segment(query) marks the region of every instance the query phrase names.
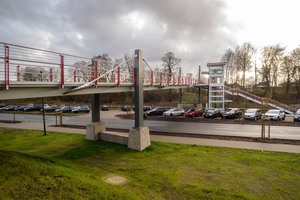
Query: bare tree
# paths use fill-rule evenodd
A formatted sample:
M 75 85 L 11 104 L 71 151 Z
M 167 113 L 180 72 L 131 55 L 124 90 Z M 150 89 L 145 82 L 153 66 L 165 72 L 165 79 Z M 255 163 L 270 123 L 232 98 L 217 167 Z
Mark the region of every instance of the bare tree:
M 282 62 L 282 58 L 284 54 L 285 48 L 286 47 L 281 47 L 278 43 L 277 45 L 271 46 L 267 46 L 262 49 L 262 53 L 263 65 L 260 71 L 258 72 L 260 73 L 267 84 L 267 88 L 268 93 L 270 90 L 270 98 L 272 98 L 272 93 L 274 85 L 275 86 L 277 86 L 278 74 L 280 63 Z
M 180 65 L 181 61 L 181 59 L 177 58 L 173 52 L 168 52 L 164 54 L 165 55 L 161 58 L 162 64 L 162 65 L 168 72 L 171 80 L 172 74 L 173 72 L 177 70 Z M 172 99 L 172 92 L 170 88 L 169 93 L 169 100 L 171 103 Z
M 134 73 L 133 72 L 134 64 L 134 59 L 131 60 L 125 64 L 126 69 L 127 67 L 126 71 L 130 74 Z M 126 53 L 124 55 L 124 60 L 126 61 L 133 57 L 133 55 Z M 129 76 L 128 80 L 130 81 L 128 82 L 133 82 L 133 76 Z
M 100 61 L 99 60 L 100 67 L 101 67 L 99 71 L 100 71 L 102 75 L 103 74 L 112 69 L 115 65 L 114 63 L 113 65 L 113 60 L 109 57 L 108 53 L 103 53 L 102 55 L 94 56 L 93 58 L 99 59 Z M 104 81 L 103 80 L 107 82 L 107 81 L 111 82 L 113 79 L 113 72 L 111 72 L 104 78 L 100 80 Z
M 26 66 L 25 68 L 21 68 L 20 71 L 20 77 L 25 81 L 49 81 L 49 72 L 46 71 L 45 68 L 33 66 Z
M 250 71 L 252 67 L 251 63 L 252 61 L 252 57 L 256 51 L 256 49 L 250 42 L 246 42 L 241 46 L 237 46 L 235 55 L 236 57 L 236 63 L 239 70 L 240 71 L 242 72 L 242 80 L 241 78 L 242 85 L 243 90 L 245 86 L 245 76 L 246 72 Z
M 72 68 L 67 71 L 71 74 L 73 70 L 75 71 L 76 69 L 76 73 L 77 79 L 80 83 L 82 81 L 87 82 L 91 80 L 91 65 L 89 64 L 85 61 L 79 61 L 81 62 L 76 62 L 73 64 L 73 68 Z
M 229 47 L 229 50 L 228 48 L 222 57 L 221 60 L 222 62 L 226 62 L 225 69 L 225 83 L 227 83 L 227 85 L 230 79 L 229 75 L 233 76 L 232 75 L 234 70 L 235 56 L 234 51 L 232 51 Z
M 285 76 L 286 84 L 286 92 L 287 104 L 289 103 L 289 99 L 290 85 L 291 80 L 294 67 L 293 64 L 292 60 L 293 61 L 291 56 L 284 56 L 282 62 L 280 66 L 280 70 L 283 74 Z
M 300 47 L 293 49 L 292 53 L 291 54 L 293 61 L 293 70 L 292 77 L 295 83 L 295 88 L 298 94 L 298 97 L 300 97 Z

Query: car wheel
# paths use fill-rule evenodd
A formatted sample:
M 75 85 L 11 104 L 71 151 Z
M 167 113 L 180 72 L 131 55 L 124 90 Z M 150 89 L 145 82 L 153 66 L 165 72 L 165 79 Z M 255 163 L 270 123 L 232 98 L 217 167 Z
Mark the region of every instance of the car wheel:
M 194 118 L 195 116 L 193 113 L 192 117 Z
M 153 112 L 152 114 L 151 112 L 151 116 L 154 116 Z
M 279 121 L 280 119 L 278 116 L 276 120 Z
M 255 117 L 254 120 L 255 121 L 258 119 Z
M 284 116 L 282 120 L 285 120 L 285 116 Z
M 221 116 L 221 120 L 222 119 L 225 117 Z
M 170 114 L 170 117 L 173 117 L 173 114 Z

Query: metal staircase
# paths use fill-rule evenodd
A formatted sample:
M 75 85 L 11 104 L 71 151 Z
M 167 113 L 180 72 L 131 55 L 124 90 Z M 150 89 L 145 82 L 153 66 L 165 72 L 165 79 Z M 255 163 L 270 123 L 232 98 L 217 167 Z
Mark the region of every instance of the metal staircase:
M 227 86 L 225 86 L 224 89 L 225 92 L 231 95 L 237 95 L 247 99 L 261 105 L 267 105 L 283 111 L 289 114 L 293 114 L 295 113 L 297 109 L 296 108 L 279 102 L 269 98 L 261 97 L 257 96 L 243 90 L 234 88 L 231 88 Z

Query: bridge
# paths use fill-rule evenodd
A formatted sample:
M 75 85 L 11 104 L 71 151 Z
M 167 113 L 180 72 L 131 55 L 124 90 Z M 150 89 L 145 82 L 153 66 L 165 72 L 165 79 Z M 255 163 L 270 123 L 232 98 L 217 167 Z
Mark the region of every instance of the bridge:
M 3 46 L 0 46 L 0 58 L 3 62 L 0 62 L 0 100 L 39 97 L 45 97 L 71 95 L 92 94 L 122 92 L 134 92 L 135 80 L 137 75 L 134 66 L 134 61 L 136 54 L 131 58 L 122 63 L 90 58 L 28 47 L 0 42 Z M 144 91 L 150 90 L 167 89 L 194 87 L 208 87 L 208 79 L 204 79 L 200 80 L 200 76 L 196 77 L 187 76 L 182 73 L 181 69 L 176 73 L 169 73 L 152 69 L 143 57 L 142 59 L 143 72 L 141 75 L 143 80 L 142 82 Z
M 141 151 L 150 145 L 149 127 L 144 126 L 143 115 L 143 91 L 147 90 L 170 89 L 178 88 L 181 94 L 181 88 L 192 87 L 199 87 L 199 104 L 200 102 L 200 87 L 208 87 L 208 80 L 200 80 L 201 71 L 199 66 L 199 74 L 198 78 L 194 76 L 187 76 L 182 73 L 181 67 L 178 73 L 169 73 L 152 69 L 144 58 L 141 50 L 135 50 L 134 55 L 130 58 L 121 63 L 105 59 L 90 58 L 45 50 L 0 42 L 3 46 L 0 49 L 0 59 L 4 60 L 0 64 L 0 100 L 40 97 L 44 97 L 87 94 L 92 94 L 92 121 L 87 124 L 86 139 L 91 140 L 103 140 L 127 145 L 129 148 Z M 106 132 L 105 123 L 100 120 L 100 110 L 99 106 L 100 98 L 99 93 L 112 93 L 115 92 L 135 92 L 135 126 L 129 130 L 129 136 L 120 135 L 116 133 Z M 45 118 L 43 118 L 44 124 L 45 131 Z

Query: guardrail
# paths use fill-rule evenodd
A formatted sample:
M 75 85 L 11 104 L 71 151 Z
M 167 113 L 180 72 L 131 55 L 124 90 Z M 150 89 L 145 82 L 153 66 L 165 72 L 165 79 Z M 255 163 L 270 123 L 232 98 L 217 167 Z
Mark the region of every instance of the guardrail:
M 231 88 L 227 86 L 225 86 L 224 89 L 225 92 L 232 95 L 238 95 L 242 97 L 246 98 L 256 103 L 263 105 L 268 105 L 275 108 L 282 110 L 288 113 L 293 114 L 295 113 L 297 109 L 294 107 L 290 106 L 286 104 L 281 103 L 275 100 L 269 98 L 261 97 L 258 96 L 245 91 L 238 88 Z

